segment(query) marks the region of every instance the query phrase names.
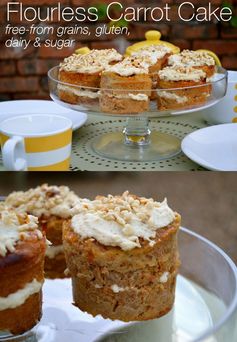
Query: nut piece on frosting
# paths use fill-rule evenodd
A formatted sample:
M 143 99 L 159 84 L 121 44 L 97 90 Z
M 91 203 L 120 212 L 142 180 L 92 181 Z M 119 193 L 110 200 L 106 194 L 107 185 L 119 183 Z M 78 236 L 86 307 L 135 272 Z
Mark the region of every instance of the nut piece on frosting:
M 202 70 L 206 73 L 208 79 L 214 75 L 215 71 L 215 61 L 213 57 L 208 54 L 208 52 L 204 51 L 183 50 L 180 54 L 173 55 L 168 58 L 168 65 L 171 66 L 178 66 L 190 68 L 191 67 Z
M 44 184 L 31 189 L 25 191 L 21 191 L 13 192 L 7 197 L 4 204 L 10 207 L 16 208 L 18 212 L 26 212 L 39 217 L 43 215 L 48 216 L 54 215 L 59 217 L 66 218 L 71 217 L 72 211 L 75 206 L 79 201 L 79 197 L 72 191 L 66 186 L 58 186 L 52 185 Z

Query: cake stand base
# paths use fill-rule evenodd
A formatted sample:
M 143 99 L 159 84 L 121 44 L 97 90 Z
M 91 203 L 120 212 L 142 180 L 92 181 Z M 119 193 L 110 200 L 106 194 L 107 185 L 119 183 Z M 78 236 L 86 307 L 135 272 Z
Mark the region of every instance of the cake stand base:
M 122 133 L 119 132 L 107 133 L 102 136 L 96 138 L 92 140 L 92 148 L 94 152 L 101 156 L 109 159 L 122 161 L 141 162 L 146 162 L 157 161 L 166 159 L 171 158 L 175 156 L 181 152 L 181 141 L 176 137 L 169 134 L 160 132 L 159 131 L 155 131 L 149 134 L 149 142 L 145 142 L 146 137 L 141 138 L 140 136 L 130 136 L 129 138 Z
M 38 340 L 34 331 L 32 330 L 31 330 L 19 335 L 13 335 L 10 333 L 2 331 L 0 331 L 0 341 L 3 342 L 37 342 Z

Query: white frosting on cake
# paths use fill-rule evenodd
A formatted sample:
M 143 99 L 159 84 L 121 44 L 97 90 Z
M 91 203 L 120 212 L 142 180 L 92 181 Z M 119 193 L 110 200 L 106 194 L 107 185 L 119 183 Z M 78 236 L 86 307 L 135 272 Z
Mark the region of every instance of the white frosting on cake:
M 148 99 L 148 95 L 139 93 L 137 94 L 135 94 L 129 93 L 128 96 L 129 97 L 134 100 L 137 101 L 147 101 Z
M 46 256 L 50 259 L 52 259 L 59 254 L 64 252 L 64 250 L 63 245 L 58 245 L 56 246 L 49 246 L 47 247 L 45 256 Z
M 172 50 L 169 48 L 163 45 L 150 45 L 152 46 L 145 47 L 139 50 L 132 53 L 132 56 L 135 57 L 139 58 L 140 57 L 148 57 L 150 61 L 150 66 L 154 65 L 155 64 L 161 59 L 163 58 L 168 54 L 172 53 Z
M 170 273 L 168 272 L 164 272 L 161 276 L 159 280 L 161 284 L 162 283 L 166 283 L 168 280 Z
M 5 204 L 14 208 L 19 212 L 26 212 L 39 217 L 43 215 L 47 216 L 54 215 L 59 217 L 66 218 L 70 217 L 73 213 L 73 208 L 80 200 L 78 196 L 66 186 L 50 186 L 45 184 L 24 192 L 22 191 L 14 192 L 7 197 L 5 203 Z
M 178 95 L 171 91 L 163 91 L 159 90 L 158 92 L 157 90 L 157 94 L 162 98 L 169 99 L 176 101 L 178 103 L 184 103 L 188 101 L 188 97 L 184 96 L 182 96 Z
M 5 257 L 8 252 L 12 253 L 15 251 L 15 247 L 19 240 L 23 240 L 28 238 L 30 232 L 35 231 L 39 239 L 42 239 L 43 237 L 42 233 L 38 229 L 38 219 L 34 216 L 23 214 L 17 214 L 11 210 L 7 209 L 0 212 L 0 256 Z
M 43 282 L 38 282 L 35 278 L 33 281 L 27 284 L 26 284 L 24 288 L 18 290 L 17 292 L 10 294 L 6 297 L 0 297 L 0 311 L 2 311 L 8 309 L 13 309 L 24 304 L 27 299 L 32 295 L 39 292 L 42 288 Z
M 157 202 L 152 199 L 140 198 L 126 192 L 121 196 L 115 196 L 109 195 L 105 197 L 98 196 L 94 201 L 82 203 L 77 208 L 78 214 L 73 217 L 71 221 L 71 227 L 82 239 L 93 238 L 102 244 L 108 246 L 117 246 L 124 250 L 130 250 L 137 247 L 141 247 L 139 237 L 149 242 L 152 247 L 154 244 L 154 240 L 156 236 L 156 230 L 167 226 L 175 220 L 175 213 L 169 207 L 166 199 L 162 202 Z
M 150 59 L 146 57 L 141 58 L 133 57 L 126 57 L 124 60 L 118 63 L 111 66 L 108 66 L 105 70 L 105 71 L 110 72 L 126 77 L 136 75 L 147 74 L 149 73 Z
M 178 65 L 182 66 L 183 65 L 182 60 L 182 56 L 179 54 L 173 54 L 175 55 L 171 55 L 168 59 L 168 66 Z
M 178 65 L 190 67 L 213 66 L 215 65 L 215 61 L 214 58 L 204 51 L 183 50 L 180 54 L 171 55 L 168 59 L 168 65 Z
M 127 94 L 106 94 L 106 96 L 108 96 L 112 98 L 114 97 L 120 99 L 131 99 L 135 101 L 148 101 L 149 98 L 148 95 L 140 93 L 136 94 L 129 93 Z
M 93 91 L 86 89 L 80 88 L 78 85 L 77 87 L 69 86 L 61 84 L 58 84 L 58 90 L 64 91 L 66 92 L 70 92 L 79 97 L 86 97 L 92 99 L 100 98 L 99 97 L 99 91 Z
M 201 80 L 206 79 L 206 73 L 202 70 L 189 67 L 173 66 L 171 67 L 167 67 L 159 71 L 159 77 L 161 80 L 170 81 L 190 81 L 197 82 Z
M 117 293 L 132 290 L 134 291 L 139 290 L 135 287 L 127 287 L 129 286 L 123 287 L 116 284 L 112 284 L 110 287 L 111 290 L 115 293 Z M 169 272 L 165 272 L 160 276 L 159 281 L 161 283 L 166 283 L 168 281 L 170 274 Z M 95 288 L 100 289 L 104 287 L 104 286 L 97 284 L 95 284 Z
M 111 285 L 111 290 L 115 293 L 123 292 L 124 291 L 129 289 L 129 287 L 123 288 L 125 287 L 121 287 L 116 284 L 112 284 L 114 285 Z
M 100 72 L 111 63 L 121 61 L 123 57 L 114 49 L 106 49 L 98 50 L 94 49 L 96 50 L 92 50 L 87 54 L 74 54 L 64 59 L 63 63 L 60 64 L 60 70 L 63 70 L 67 72 L 86 73 L 91 74 Z

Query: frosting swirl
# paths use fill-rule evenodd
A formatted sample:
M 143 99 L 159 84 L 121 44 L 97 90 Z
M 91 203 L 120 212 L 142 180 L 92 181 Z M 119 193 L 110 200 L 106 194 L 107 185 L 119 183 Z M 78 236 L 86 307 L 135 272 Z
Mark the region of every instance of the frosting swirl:
M 95 200 L 83 202 L 77 208 L 78 213 L 71 219 L 71 227 L 82 239 L 93 238 L 102 244 L 108 246 L 117 246 L 124 250 L 128 250 L 141 246 L 139 238 L 149 241 L 150 246 L 154 246 L 157 229 L 164 228 L 174 221 L 176 215 L 169 207 L 166 199 L 161 203 L 153 200 L 135 196 L 126 191 L 120 196 L 116 196 L 108 195 L 107 197 L 101 196 L 97 196 Z

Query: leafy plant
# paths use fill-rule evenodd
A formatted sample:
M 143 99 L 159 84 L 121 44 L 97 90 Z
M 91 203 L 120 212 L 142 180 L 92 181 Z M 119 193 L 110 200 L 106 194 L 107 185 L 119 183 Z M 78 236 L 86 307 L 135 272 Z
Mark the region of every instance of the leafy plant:
M 235 28 L 237 28 L 237 15 L 233 15 L 231 21 L 230 20 L 230 25 Z M 226 7 L 232 10 L 233 13 L 234 11 L 234 7 L 231 3 L 227 2 L 223 2 L 222 5 L 222 7 Z
M 94 6 L 97 10 L 98 19 L 101 21 L 107 21 L 107 5 L 103 3 L 99 3 Z M 108 25 L 109 27 L 113 26 L 118 27 L 128 27 L 128 23 L 125 19 L 121 19 L 117 21 L 110 21 Z M 121 7 L 120 6 L 115 4 L 113 7 L 113 10 L 115 13 L 120 11 L 121 9 Z
M 103 3 L 99 3 L 94 6 L 97 10 L 98 19 L 102 21 L 107 19 L 107 5 Z

